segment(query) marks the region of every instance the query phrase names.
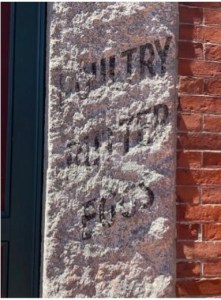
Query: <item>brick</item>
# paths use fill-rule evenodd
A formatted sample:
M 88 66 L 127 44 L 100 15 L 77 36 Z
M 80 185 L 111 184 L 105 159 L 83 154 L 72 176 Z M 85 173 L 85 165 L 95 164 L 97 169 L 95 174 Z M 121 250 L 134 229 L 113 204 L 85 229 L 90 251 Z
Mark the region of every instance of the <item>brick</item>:
M 213 27 L 209 27 L 195 26 L 188 24 L 180 24 L 179 29 L 179 39 L 182 40 L 186 40 L 198 42 L 203 42 L 220 43 L 221 41 L 221 39 L 220 28 Z
M 221 260 L 217 260 L 213 262 L 208 262 L 203 264 L 203 275 L 206 276 L 221 276 Z
M 199 228 L 199 224 L 178 224 L 176 225 L 177 231 L 177 240 L 197 240 L 198 238 Z
M 221 132 L 221 114 L 220 116 L 216 116 L 206 115 L 204 116 L 203 129 L 204 131 L 217 132 Z M 220 138 L 221 140 L 221 137 Z
M 184 111 L 190 111 L 201 112 L 214 113 L 212 112 L 218 113 L 220 112 L 221 114 L 221 100 L 218 98 L 209 97 L 199 96 L 185 96 L 183 95 L 179 97 L 179 110 Z
M 197 94 L 201 94 L 203 93 L 203 89 L 204 83 L 203 79 L 199 78 L 189 77 L 184 77 L 180 76 L 179 81 L 179 93 Z
M 221 21 L 221 10 L 209 9 L 205 9 L 204 12 L 204 23 L 207 25 L 219 25 L 220 27 Z
M 215 95 L 221 95 L 221 80 L 215 80 L 211 79 L 213 80 L 205 80 L 204 83 L 204 90 L 206 94 Z
M 194 76 L 215 77 L 220 77 L 221 75 L 221 63 L 212 62 L 204 61 L 189 60 L 185 59 L 180 59 L 178 65 L 178 71 L 180 75 L 187 76 Z
M 188 242 L 177 242 L 177 258 L 180 259 L 214 259 L 221 258 L 221 242 L 203 242 L 192 241 Z
M 198 188 L 192 187 L 188 187 L 188 186 L 186 187 L 176 187 L 177 202 L 183 203 L 187 202 L 197 204 L 199 203 L 199 192 Z
M 201 114 L 178 114 L 177 122 L 178 130 L 183 131 L 200 131 L 202 126 Z
M 178 205 L 177 208 L 177 220 L 182 221 L 192 221 L 196 222 L 197 221 L 206 221 L 221 222 L 221 207 L 217 205 L 213 205 L 209 206 L 207 205 L 203 205 L 197 206 L 199 205 L 194 206 L 188 205 Z
M 183 167 L 192 168 L 196 168 L 201 167 L 201 156 L 202 156 L 201 152 L 188 152 L 178 151 L 177 154 L 177 166 L 180 167 L 185 168 Z
M 200 150 L 220 150 L 221 148 L 221 135 L 212 133 L 185 133 L 179 133 L 178 137 L 177 146 L 178 149 Z
M 204 27 L 201 29 L 201 37 L 204 42 L 219 43 L 221 42 L 221 39 L 220 28 L 216 28 Z
M 203 239 L 206 240 L 221 240 L 221 224 L 203 224 Z
M 203 57 L 203 48 L 201 43 L 196 43 L 180 41 L 178 45 L 178 57 L 181 58 L 189 58 L 202 59 Z
M 221 184 L 221 169 L 219 170 L 209 170 L 205 169 L 197 170 L 181 169 L 177 169 L 177 175 L 176 177 L 178 186 L 179 185 L 198 185 L 198 184 L 202 185 L 215 184 L 213 185 L 220 184 Z
M 200 275 L 200 263 L 196 263 L 180 262 L 181 263 L 177 263 L 176 267 L 177 273 L 177 278 L 194 277 L 199 277 Z
M 197 280 L 179 281 L 176 283 L 176 287 L 177 295 L 182 296 L 197 296 L 201 295 L 208 296 L 212 295 L 212 296 L 221 294 L 221 279 L 203 279 L 199 280 L 195 279 Z
M 187 7 L 181 6 L 179 6 L 179 19 L 180 23 L 200 24 L 202 23 L 203 16 L 203 12 L 201 8 L 191 8 L 191 9 Z
M 205 59 L 208 60 L 217 61 L 221 61 L 221 45 L 215 45 L 207 44 L 209 45 L 205 45 Z
M 202 188 L 202 203 L 207 204 L 221 204 L 221 187 L 206 187 Z
M 195 26 L 187 24 L 180 24 L 179 29 L 179 39 L 182 40 L 198 41 L 202 41 L 203 39 L 202 31 L 201 26 Z
M 204 152 L 203 155 L 203 165 L 204 167 L 219 166 L 221 167 L 221 152 Z M 221 195 L 220 196 L 221 198 Z
M 220 163 L 221 143 L 221 116 L 217 115 L 221 112 L 221 44 L 221 10 L 209 8 L 221 8 L 221 2 L 185 2 L 179 4 L 179 16 L 180 20 L 179 37 L 179 50 L 178 54 L 179 60 L 179 102 L 178 113 L 177 126 L 179 131 L 177 145 L 177 204 L 177 258 L 183 260 L 177 264 L 177 296 L 211 296 L 215 297 L 221 295 L 221 278 L 209 278 L 213 276 L 221 276 L 221 228 L 221 173 Z M 184 259 L 195 260 L 200 261 L 183 261 Z M 202 263 L 204 270 L 201 275 Z M 201 226 L 203 242 L 201 241 Z
M 221 7 L 221 2 L 179 2 L 179 4 L 190 6 L 197 7 Z

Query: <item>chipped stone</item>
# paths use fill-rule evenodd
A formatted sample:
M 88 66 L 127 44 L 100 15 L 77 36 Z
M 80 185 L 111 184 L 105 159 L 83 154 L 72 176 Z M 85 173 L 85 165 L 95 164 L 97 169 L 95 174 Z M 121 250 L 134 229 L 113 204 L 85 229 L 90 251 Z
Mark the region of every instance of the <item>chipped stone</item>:
M 58 2 L 48 4 L 48 91 L 47 100 L 48 120 L 46 136 L 47 163 L 46 168 L 44 227 L 42 295 L 47 297 L 174 297 L 175 275 L 175 254 L 174 247 L 175 231 L 174 194 L 175 158 L 176 71 L 177 4 L 166 2 L 108 3 Z

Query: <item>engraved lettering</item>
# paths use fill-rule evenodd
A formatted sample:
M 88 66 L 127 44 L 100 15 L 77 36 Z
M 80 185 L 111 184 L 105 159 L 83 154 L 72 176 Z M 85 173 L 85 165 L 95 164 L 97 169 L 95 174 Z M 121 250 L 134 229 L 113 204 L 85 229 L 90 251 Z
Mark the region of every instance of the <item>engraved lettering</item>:
M 109 75 L 113 82 L 115 81 L 115 56 L 111 56 L 109 60 Z
M 107 226 L 109 227 L 113 224 L 113 220 L 116 213 L 115 209 L 116 205 L 111 205 L 109 209 L 105 209 L 106 201 L 106 199 L 105 198 L 101 198 L 99 208 L 99 214 L 100 222 L 101 222 L 103 226 Z
M 143 182 L 139 184 L 139 187 L 146 191 L 147 195 L 147 200 L 143 203 L 142 204 L 142 208 L 145 209 L 150 208 L 152 205 L 154 201 L 154 194 L 152 190 L 148 187 L 145 186 Z
M 155 57 L 153 45 L 151 43 L 147 43 L 147 44 L 140 46 L 140 73 L 141 77 L 144 77 L 145 71 L 145 67 L 147 67 L 149 72 L 151 76 L 154 76 L 155 74 L 153 63 Z M 145 61 L 145 56 L 147 48 L 149 51 L 150 57 L 146 60 Z
M 169 111 L 168 112 L 168 107 L 164 104 L 161 104 L 154 106 L 154 114 L 156 119 L 155 120 L 155 126 L 159 124 L 162 125 L 160 124 L 165 124 L 166 121 L 168 117 Z
M 105 59 L 101 59 L 100 64 L 100 73 L 102 82 L 106 82 L 106 60 Z
M 107 149 L 110 155 L 112 152 L 112 138 L 113 134 L 111 129 L 109 127 L 107 130 L 108 140 L 108 142 Z
M 122 206 L 122 210 L 121 215 L 126 218 L 129 218 L 135 215 L 136 211 L 136 204 L 134 200 L 135 199 L 128 199 L 130 198 L 125 199 L 125 197 L 121 200 L 120 205 Z
M 139 183 L 134 183 L 127 187 L 125 191 L 121 194 L 115 193 L 111 193 L 110 199 L 103 197 L 95 199 L 95 198 L 89 201 L 83 205 L 82 227 L 83 227 L 82 235 L 82 239 L 89 239 L 92 237 L 93 229 L 92 230 L 93 223 L 90 223 L 90 221 L 95 219 L 98 215 L 98 219 L 94 222 L 99 221 L 102 225 L 102 226 L 107 228 L 113 226 L 116 214 L 116 207 L 118 204 L 121 209 L 117 211 L 125 218 L 130 218 L 134 216 L 139 211 L 146 210 L 148 211 L 153 204 L 155 199 L 153 191 L 142 182 L 137 182 Z M 146 196 L 144 200 L 140 199 L 130 195 L 129 191 L 137 189 L 138 188 L 142 189 L 145 192 Z M 108 205 L 108 201 L 109 200 L 110 204 Z M 117 195 L 121 197 L 116 197 Z
M 97 72 L 97 71 L 96 62 L 92 63 L 91 66 L 92 73 L 96 78 Z
M 172 37 L 170 36 L 169 35 L 166 39 L 166 41 L 163 49 L 162 49 L 159 39 L 155 40 L 154 43 L 159 56 L 160 56 L 161 62 L 161 75 L 164 75 L 166 72 L 166 60 L 168 53 L 169 47 L 172 40 Z
M 95 151 L 96 149 L 97 151 L 100 146 L 100 144 L 98 134 L 95 136 L 94 143 L 95 147 Z
M 145 146 L 150 145 L 153 143 L 156 136 L 161 133 L 158 132 L 159 127 L 165 125 L 167 122 L 169 114 L 169 110 L 166 104 L 158 104 L 154 106 L 146 109 L 145 109 L 125 118 L 119 120 L 119 127 L 124 126 L 121 130 L 122 133 L 123 131 L 122 140 L 123 151 L 126 155 L 130 150 L 131 148 L 138 145 L 142 147 Z M 101 157 L 99 151 L 100 147 L 104 147 L 104 150 L 110 155 L 112 155 L 114 138 L 112 129 L 105 126 L 91 135 L 85 137 L 80 141 L 78 143 L 74 143 L 74 150 L 73 157 L 65 158 L 68 166 L 72 163 L 78 165 L 91 166 L 95 165 L 99 165 Z M 94 156 L 93 152 L 96 152 L 96 155 Z M 115 128 L 116 135 L 117 133 Z
M 126 57 L 126 77 L 130 76 L 133 72 L 133 68 L 139 67 L 140 75 L 140 79 L 144 79 L 147 70 L 152 77 L 156 75 L 157 70 L 156 63 L 156 54 L 158 54 L 161 63 L 160 74 L 162 77 L 166 72 L 166 62 L 171 42 L 173 38 L 172 36 L 167 36 L 165 42 L 164 46 L 162 46 L 159 39 L 154 40 L 153 44 L 149 42 L 143 45 L 139 45 L 139 66 L 136 65 L 136 59 L 133 65 L 133 55 L 137 52 L 138 48 L 136 47 L 124 51 L 119 55 L 121 59 L 116 60 L 116 55 L 113 55 L 108 58 L 101 58 L 99 63 L 95 62 L 90 63 L 79 70 L 80 72 L 77 79 L 75 74 L 71 74 L 71 69 L 65 69 L 63 74 L 60 75 L 60 84 L 62 92 L 65 92 L 65 96 L 66 96 L 75 91 L 81 100 L 86 99 L 91 91 L 98 88 L 103 85 L 107 83 L 107 77 L 112 80 L 112 84 L 116 81 L 116 77 L 119 81 L 123 80 L 121 76 L 117 76 L 115 71 L 116 67 L 116 61 L 123 61 L 122 58 Z M 100 76 L 98 79 L 98 70 L 97 65 L 100 64 Z M 109 70 L 107 75 L 107 61 L 109 61 Z M 89 79 L 85 80 L 85 75 L 87 75 Z M 73 82 L 73 78 L 75 78 L 75 82 Z
M 132 73 L 132 58 L 133 52 L 134 54 L 137 50 L 137 48 L 133 48 L 128 50 L 127 50 L 121 53 L 121 56 L 124 57 L 126 56 L 127 58 L 127 75 L 131 75 Z
M 66 160 L 67 166 L 70 166 L 72 163 L 72 154 L 70 153 L 68 153 Z
M 95 200 L 97 199 L 94 199 L 89 201 L 85 204 L 84 205 L 84 213 L 82 217 L 83 232 L 82 233 L 82 239 L 90 239 L 92 236 L 92 230 L 91 230 L 87 227 L 87 223 L 91 220 L 95 218 L 97 214 L 96 212 L 95 205 Z
M 126 132 L 124 136 L 124 153 L 127 153 L 129 150 L 129 129 L 127 125 L 126 130 Z

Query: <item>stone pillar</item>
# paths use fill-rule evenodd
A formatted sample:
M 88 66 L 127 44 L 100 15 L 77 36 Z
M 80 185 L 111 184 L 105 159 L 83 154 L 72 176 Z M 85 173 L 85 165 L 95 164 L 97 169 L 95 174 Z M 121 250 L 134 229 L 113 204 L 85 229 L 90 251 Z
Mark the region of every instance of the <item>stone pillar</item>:
M 176 53 L 177 3 L 68 3 L 48 3 L 48 81 L 46 138 L 45 193 L 42 294 L 47 297 L 174 297 L 175 267 L 175 204 L 174 193 L 175 171 L 175 148 L 176 84 L 177 76 Z

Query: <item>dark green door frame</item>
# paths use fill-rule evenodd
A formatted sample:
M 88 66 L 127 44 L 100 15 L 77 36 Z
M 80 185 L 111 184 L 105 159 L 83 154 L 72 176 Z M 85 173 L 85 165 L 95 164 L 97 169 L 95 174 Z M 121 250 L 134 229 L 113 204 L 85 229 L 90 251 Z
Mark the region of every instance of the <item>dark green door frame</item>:
M 43 153 L 44 119 L 45 75 L 45 47 L 46 25 L 46 3 L 25 3 L 11 3 L 12 7 L 11 20 L 11 47 L 9 77 L 8 117 L 6 183 L 5 210 L 2 214 L 2 232 L 3 274 L 4 280 L 2 289 L 3 297 L 39 297 L 41 234 L 41 218 L 43 171 Z

